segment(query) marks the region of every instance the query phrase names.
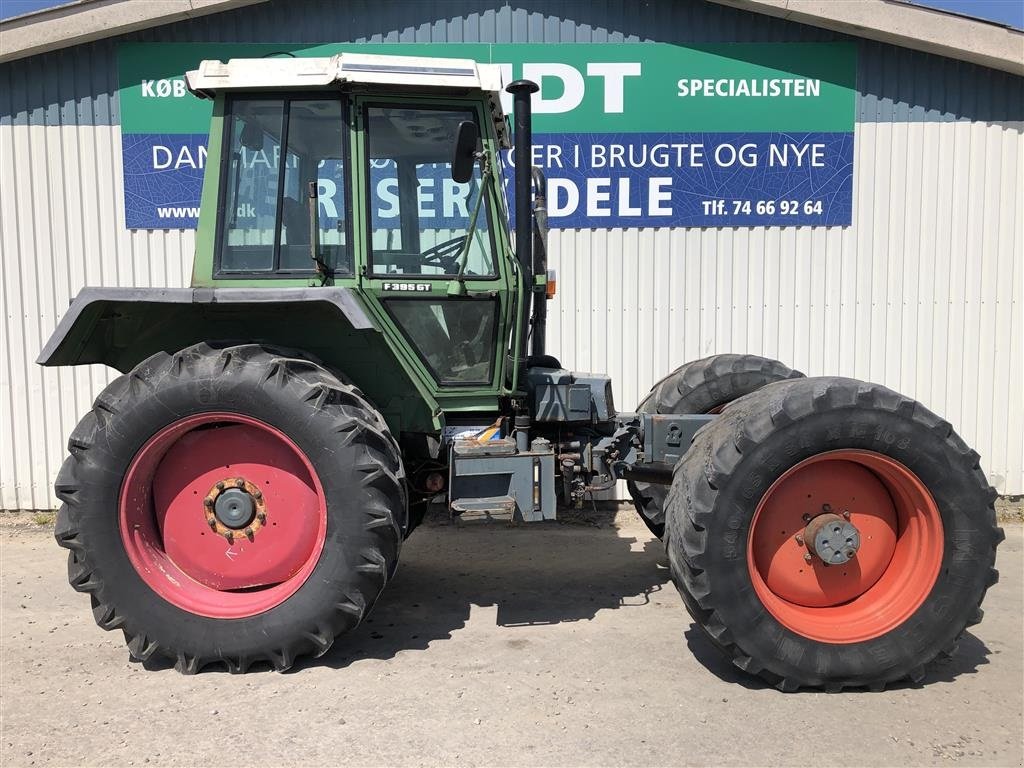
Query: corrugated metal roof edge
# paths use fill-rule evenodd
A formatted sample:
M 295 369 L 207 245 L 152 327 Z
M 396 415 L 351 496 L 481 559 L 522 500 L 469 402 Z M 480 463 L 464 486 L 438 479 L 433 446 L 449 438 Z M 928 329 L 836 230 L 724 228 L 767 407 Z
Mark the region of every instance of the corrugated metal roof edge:
M 267 0 L 151 0 L 141 3 L 130 0 L 79 0 L 0 21 L 0 62 L 16 60 L 118 35 L 262 2 Z
M 716 3 L 742 10 L 769 15 L 889 44 L 965 61 L 1024 76 L 1024 33 L 1004 25 L 896 0 L 709 0 Z
M 783 18 L 856 36 L 975 63 L 1024 76 L 1024 33 L 994 22 L 946 13 L 926 7 L 887 0 L 709 0 L 739 9 Z M 215 13 L 267 0 L 151 0 L 145 4 L 124 0 L 83 0 L 0 22 L 0 62 L 14 60 L 128 32 L 162 25 L 193 16 Z

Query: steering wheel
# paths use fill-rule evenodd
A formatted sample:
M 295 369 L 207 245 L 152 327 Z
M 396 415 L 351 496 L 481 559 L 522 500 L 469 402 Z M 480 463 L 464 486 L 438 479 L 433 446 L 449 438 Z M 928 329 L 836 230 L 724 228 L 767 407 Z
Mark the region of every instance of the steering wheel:
M 422 252 L 420 257 L 422 265 L 439 267 L 447 274 L 457 274 L 459 267 L 457 258 L 465 246 L 468 234 L 464 234 L 432 246 Z

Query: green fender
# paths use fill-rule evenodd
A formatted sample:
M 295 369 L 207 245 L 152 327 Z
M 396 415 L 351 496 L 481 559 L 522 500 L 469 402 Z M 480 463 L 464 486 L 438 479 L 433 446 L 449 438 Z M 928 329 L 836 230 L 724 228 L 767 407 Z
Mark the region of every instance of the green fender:
M 437 402 L 417 384 L 399 362 L 379 329 L 354 291 L 347 287 L 285 288 L 85 288 L 76 297 L 36 360 L 42 366 L 104 364 L 124 372 L 159 351 L 171 353 L 205 340 L 238 340 L 300 349 L 314 356 L 373 395 L 376 404 L 394 432 L 438 432 Z

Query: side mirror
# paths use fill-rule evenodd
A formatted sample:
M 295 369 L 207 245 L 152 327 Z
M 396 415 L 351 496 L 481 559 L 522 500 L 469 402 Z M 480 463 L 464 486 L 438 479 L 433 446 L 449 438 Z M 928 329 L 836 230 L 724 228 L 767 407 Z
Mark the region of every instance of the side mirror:
M 471 179 L 476 162 L 476 152 L 479 139 L 479 129 L 474 121 L 463 121 L 459 123 L 456 135 L 454 153 L 451 165 L 451 178 L 458 183 L 466 183 Z

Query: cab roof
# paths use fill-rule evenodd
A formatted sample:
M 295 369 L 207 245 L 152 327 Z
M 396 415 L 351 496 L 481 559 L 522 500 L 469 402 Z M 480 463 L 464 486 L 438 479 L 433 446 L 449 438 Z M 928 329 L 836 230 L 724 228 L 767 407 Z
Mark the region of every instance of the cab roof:
M 373 90 L 392 91 L 408 95 L 482 95 L 486 97 L 499 142 L 505 148 L 510 146 L 509 130 L 501 104 L 501 94 L 504 83 L 500 66 L 492 64 L 480 64 L 470 59 L 439 58 L 342 53 L 329 57 L 295 58 L 287 57 L 230 59 L 226 63 L 218 60 L 203 60 L 197 69 L 184 74 L 188 90 L 201 98 L 212 98 L 221 91 L 242 91 L 257 92 L 320 89 L 336 86 L 372 86 Z

